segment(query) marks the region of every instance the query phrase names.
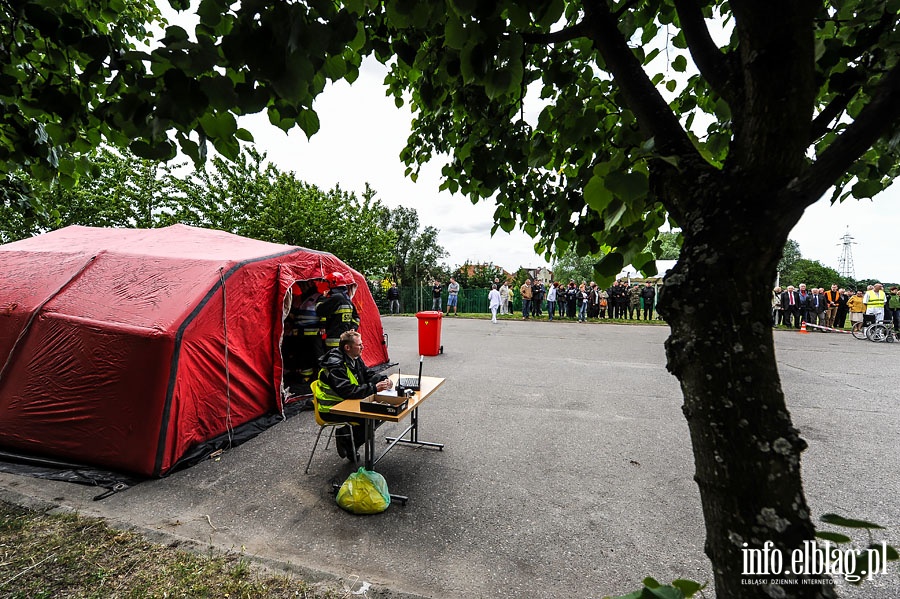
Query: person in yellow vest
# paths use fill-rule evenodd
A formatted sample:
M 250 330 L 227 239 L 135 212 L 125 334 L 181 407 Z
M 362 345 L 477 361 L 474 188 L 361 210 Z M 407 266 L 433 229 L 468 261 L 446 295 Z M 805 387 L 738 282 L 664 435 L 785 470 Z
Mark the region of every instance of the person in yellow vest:
M 329 414 L 331 408 L 346 399 L 361 399 L 392 388 L 394 384 L 386 376 L 367 367 L 361 358 L 361 354 L 364 348 L 361 335 L 354 329 L 341 334 L 338 347 L 329 350 L 321 359 L 321 367 L 318 377 L 318 385 L 314 386 L 314 390 L 318 413 L 325 422 L 348 422 L 348 426 L 342 427 L 335 434 L 337 451 L 340 457 L 358 461 L 356 450 L 366 441 L 364 424 L 348 417 Z M 349 426 L 353 428 L 352 443 Z
M 871 290 L 867 291 L 864 296 L 863 301 L 866 306 L 866 314 L 875 315 L 875 322 L 882 322 L 884 319 L 884 309 L 886 301 L 886 296 L 881 283 L 876 283 Z
M 856 294 L 849 297 L 847 301 L 847 306 L 850 316 L 850 320 L 852 327 L 852 331 L 856 331 L 860 329 L 863 323 L 863 314 L 865 313 L 866 307 L 863 301 L 863 291 L 859 289 Z

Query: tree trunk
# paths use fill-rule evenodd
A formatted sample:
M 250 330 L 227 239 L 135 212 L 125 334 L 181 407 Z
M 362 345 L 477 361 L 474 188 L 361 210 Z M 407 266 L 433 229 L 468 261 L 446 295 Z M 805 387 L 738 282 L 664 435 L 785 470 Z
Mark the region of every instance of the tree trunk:
M 751 597 L 828 598 L 836 596 L 831 585 L 818 583 L 773 585 L 750 585 L 742 582 L 754 578 L 744 572 L 745 549 L 762 549 L 769 540 L 784 558 L 784 570 L 790 570 L 792 552 L 814 538 L 815 530 L 804 495 L 799 457 L 807 445 L 793 426 L 777 372 L 771 320 L 771 295 L 777 262 L 788 233 L 803 209 L 786 214 L 784 202 L 770 200 L 776 195 L 760 191 L 719 192 L 717 197 L 707 189 L 703 192 L 704 218 L 688 220 L 680 261 L 666 278 L 660 299 L 660 311 L 672 328 L 666 345 L 669 370 L 679 379 L 684 396 L 683 411 L 688 422 L 707 533 L 705 551 L 713 565 L 717 596 L 730 599 Z M 822 575 L 800 576 L 782 574 L 755 578 L 822 580 Z

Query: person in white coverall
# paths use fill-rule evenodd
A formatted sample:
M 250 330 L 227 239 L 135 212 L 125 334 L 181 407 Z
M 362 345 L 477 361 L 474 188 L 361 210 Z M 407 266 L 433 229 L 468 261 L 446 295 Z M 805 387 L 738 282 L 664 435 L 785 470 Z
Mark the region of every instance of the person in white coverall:
M 491 291 L 488 293 L 489 307 L 492 313 L 492 323 L 497 323 L 497 313 L 501 305 L 501 297 L 496 285 L 492 285 Z

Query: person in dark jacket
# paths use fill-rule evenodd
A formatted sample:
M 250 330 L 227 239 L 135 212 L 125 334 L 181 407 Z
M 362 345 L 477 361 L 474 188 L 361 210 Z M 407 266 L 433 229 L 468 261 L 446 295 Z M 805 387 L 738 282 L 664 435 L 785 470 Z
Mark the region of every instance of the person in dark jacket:
M 319 330 L 319 318 L 316 308 L 320 295 L 313 281 L 300 281 L 292 290 L 291 308 L 284 322 L 284 336 L 282 345 L 285 383 L 289 386 L 296 383 L 304 383 L 308 386 L 309 382 L 314 378 L 321 358 L 324 353 L 324 345 Z
M 349 428 L 345 426 L 338 430 L 335 435 L 338 454 L 351 460 L 355 457 L 357 448 L 366 441 L 365 424 L 354 421 L 352 417 L 339 416 L 329 414 L 330 409 L 345 399 L 361 399 L 392 388 L 393 384 L 386 376 L 367 367 L 361 358 L 361 354 L 364 348 L 361 335 L 356 330 L 344 332 L 340 337 L 339 346 L 326 352 L 321 360 L 316 397 L 317 406 L 320 417 L 327 422 L 349 422 L 353 429 L 352 437 L 356 447 L 352 446 Z
M 640 292 L 640 296 L 643 301 L 643 320 L 652 320 L 653 316 L 654 302 L 655 302 L 656 292 L 651 283 L 648 281 Z
M 850 296 L 850 292 L 844 289 L 839 289 L 838 306 L 835 318 L 834 327 L 843 329 L 845 327 L 847 316 L 849 311 L 847 303 Z
M 352 283 L 352 279 L 342 273 L 335 272 L 326 279 L 330 288 L 328 296 L 320 300 L 316 307 L 316 312 L 319 317 L 320 333 L 324 336 L 326 351 L 338 347 L 340 336 L 347 330 L 358 330 L 360 325 L 360 317 L 349 295 L 348 287 Z
M 802 302 L 798 293 L 792 285 L 789 285 L 783 293 L 782 291 L 781 302 L 783 312 L 784 326 L 791 327 L 793 321 L 793 327 L 799 329 L 801 325 L 801 314 Z
M 386 295 L 389 302 L 390 310 L 391 314 L 400 314 L 400 292 L 395 281 L 388 290 Z
M 578 289 L 574 280 L 570 280 L 565 294 L 566 300 L 566 316 L 570 319 L 576 318 L 577 305 Z
M 807 313 L 807 323 L 823 325 L 825 321 L 826 302 L 824 294 L 820 293 L 820 289 L 813 287 L 811 292 L 807 297 L 806 303 Z

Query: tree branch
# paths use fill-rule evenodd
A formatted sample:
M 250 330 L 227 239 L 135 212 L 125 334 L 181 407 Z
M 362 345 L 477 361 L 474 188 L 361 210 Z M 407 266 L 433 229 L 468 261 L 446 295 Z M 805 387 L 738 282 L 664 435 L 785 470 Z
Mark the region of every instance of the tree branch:
M 811 126 L 810 143 L 814 142 L 827 132 L 827 126 L 844 111 L 849 103 L 858 91 L 866 77 L 859 68 L 849 70 L 844 73 L 846 83 L 843 90 L 814 118 Z M 841 56 L 849 63 L 858 61 L 875 46 L 880 38 L 894 23 L 892 16 L 885 12 L 875 25 L 865 29 L 859 33 L 856 44 L 842 49 Z M 829 86 L 833 86 L 835 77 L 833 73 L 829 78 Z
M 627 41 L 618 28 L 616 19 L 610 12 L 606 2 L 585 4 L 585 24 L 588 29 L 588 36 L 602 56 L 626 100 L 628 107 L 633 111 L 641 128 L 648 136 L 655 138 L 655 145 L 662 154 L 676 154 L 684 157 L 699 156 L 677 118 L 645 72 L 641 63 L 628 46 Z
M 828 125 L 842 113 L 847 107 L 850 101 L 860 89 L 860 83 L 856 83 L 838 95 L 815 116 L 811 123 L 810 134 L 810 144 L 824 135 L 828 132 Z
M 613 15 L 616 20 L 619 20 L 627 10 L 634 7 L 640 0 L 630 0 L 623 4 Z
M 830 186 L 883 135 L 893 127 L 900 119 L 900 64 L 894 66 L 878 86 L 871 100 L 854 121 L 820 156 L 811 167 L 790 186 L 792 192 L 808 199 L 810 204 L 820 198 Z
M 522 38 L 525 43 L 538 44 L 553 44 L 562 43 L 586 36 L 587 32 L 584 21 L 582 21 L 570 27 L 554 32 L 546 33 L 533 33 L 525 32 L 521 33 Z
M 712 88 L 730 104 L 739 91 L 729 88 L 739 81 L 735 76 L 735 65 L 731 55 L 723 53 L 711 37 L 700 7 L 697 0 L 675 0 L 674 4 L 692 57 L 702 76 L 708 81 Z

